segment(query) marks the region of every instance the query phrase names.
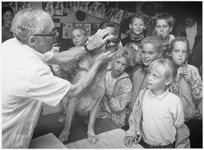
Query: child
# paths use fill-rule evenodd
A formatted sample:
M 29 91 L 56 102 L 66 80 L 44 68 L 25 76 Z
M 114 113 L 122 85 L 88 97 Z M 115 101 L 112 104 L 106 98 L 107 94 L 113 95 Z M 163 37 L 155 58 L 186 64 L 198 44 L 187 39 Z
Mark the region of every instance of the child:
M 72 40 L 75 46 L 80 46 L 84 45 L 87 41 L 88 39 L 88 35 L 86 31 L 83 27 L 78 26 L 73 28 L 71 33 L 72 37 Z
M 161 41 L 157 38 L 153 36 L 151 36 L 144 38 L 141 42 L 141 46 L 142 52 L 141 57 L 142 55 L 142 67 L 139 68 L 133 75 L 132 81 L 133 85 L 133 92 L 131 97 L 131 101 L 129 105 L 130 110 L 129 111 L 131 112 L 135 102 L 140 91 L 141 90 L 147 87 L 147 82 L 148 68 L 151 63 L 155 60 L 161 57 L 162 53 L 162 45 Z
M 174 20 L 173 16 L 167 13 L 157 13 L 153 21 L 154 28 L 153 35 L 159 38 L 160 39 L 161 39 L 163 47 L 163 56 L 164 58 L 168 57 L 169 53 L 169 45 L 174 38 L 175 38 L 174 35 L 170 34 L 171 30 L 172 31 L 174 24 L 175 21 Z
M 130 32 L 129 36 L 121 40 L 123 46 L 124 46 L 129 43 L 132 42 L 136 43 L 140 43 L 141 40 L 145 37 L 144 35 L 144 31 L 146 28 L 147 23 L 146 19 L 146 15 L 144 15 L 144 14 L 140 12 L 141 13 L 133 14 L 131 17 L 129 25 L 130 31 Z
M 126 136 L 124 142 L 126 146 L 131 147 L 134 141 L 136 145 L 139 141 L 144 148 L 174 148 L 174 141 L 177 148 L 181 144 L 186 143 L 189 147 L 188 135 L 187 131 L 185 136 L 180 136 L 184 139 L 177 139 L 179 134 L 181 130 L 184 125 L 184 115 L 183 110 L 182 103 L 179 97 L 168 90 L 169 85 L 172 83 L 176 75 L 176 69 L 175 65 L 171 60 L 167 59 L 158 59 L 153 62 L 149 67 L 149 72 L 147 88 L 142 90 L 139 95 L 134 105 L 133 110 L 129 119 L 129 123 L 130 127 L 128 131 L 126 131 Z M 175 140 L 183 140 L 186 139 L 186 141 L 177 141 Z
M 131 52 L 127 48 L 123 47 L 117 51 L 117 52 L 113 59 L 112 68 L 112 70 L 107 72 L 106 77 L 106 82 L 105 80 L 106 86 L 106 92 L 102 102 L 102 107 L 105 112 L 105 116 L 103 118 L 107 117 L 111 119 L 114 123 L 121 127 L 125 126 L 125 121 L 127 109 L 127 105 L 128 105 L 131 99 L 132 89 L 132 84 L 130 79 L 127 73 L 124 72 L 126 68 L 126 67 L 130 65 L 133 58 L 131 57 L 133 56 Z M 99 118 L 99 114 L 103 112 L 100 111 L 98 115 Z
M 200 120 L 199 121 L 197 117 L 202 117 L 201 113 L 202 111 L 202 81 L 197 68 L 193 66 L 186 63 L 187 59 L 190 54 L 189 45 L 189 41 L 184 37 L 177 37 L 172 41 L 171 46 L 171 58 L 174 63 L 178 66 L 177 75 L 175 82 L 171 84 L 170 89 L 170 90 L 181 98 L 183 105 L 185 121 L 186 124 L 192 132 L 191 133 L 190 139 L 192 144 L 192 147 L 198 147 L 198 146 L 202 147 L 202 119 Z

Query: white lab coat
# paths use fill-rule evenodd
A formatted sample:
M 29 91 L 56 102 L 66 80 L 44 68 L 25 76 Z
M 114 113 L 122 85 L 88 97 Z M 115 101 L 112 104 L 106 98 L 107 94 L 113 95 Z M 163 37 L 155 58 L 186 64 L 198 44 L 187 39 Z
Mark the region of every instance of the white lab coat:
M 41 103 L 43 102 L 51 106 L 56 106 L 69 90 L 70 86 L 69 82 L 60 78 L 53 76 L 53 75 L 49 67 L 42 61 L 44 56 L 27 46 L 20 43 L 14 38 L 5 42 L 1 45 L 2 55 L 2 148 L 28 148 L 32 137 L 33 132 L 39 117 L 41 109 Z

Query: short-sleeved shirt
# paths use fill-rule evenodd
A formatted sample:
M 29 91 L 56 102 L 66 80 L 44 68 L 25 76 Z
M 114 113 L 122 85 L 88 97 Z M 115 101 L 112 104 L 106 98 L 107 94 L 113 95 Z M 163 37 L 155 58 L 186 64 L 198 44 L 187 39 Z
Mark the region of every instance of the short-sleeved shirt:
M 53 76 L 53 75 L 49 67 L 45 64 L 43 62 L 40 56 L 43 55 L 29 47 L 18 42 L 16 38 L 13 38 L 3 43 L 1 47 L 2 51 L 2 104 L 2 145 L 4 148 L 8 147 L 12 147 L 19 148 L 23 147 L 25 148 L 29 146 L 30 141 L 32 138 L 33 131 L 40 115 L 41 107 L 42 102 L 47 104 L 51 106 L 56 106 L 69 90 L 70 86 L 69 82 L 60 78 Z
M 157 96 L 149 89 L 145 92 L 145 93 L 143 101 L 143 115 L 142 128 L 143 136 L 144 134 L 143 140 L 147 143 L 154 146 L 162 146 L 171 144 L 175 141 L 176 137 L 176 127 L 181 127 L 184 123 L 184 115 L 183 110 L 182 103 L 179 97 L 172 93 L 167 90 L 163 95 Z

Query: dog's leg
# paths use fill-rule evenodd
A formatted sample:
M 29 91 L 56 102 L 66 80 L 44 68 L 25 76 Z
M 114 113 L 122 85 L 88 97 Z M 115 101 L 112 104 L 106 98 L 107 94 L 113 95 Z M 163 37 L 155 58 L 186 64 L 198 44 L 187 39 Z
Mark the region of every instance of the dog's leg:
M 66 96 L 60 101 L 60 105 L 62 109 L 62 116 L 60 116 L 60 118 L 58 120 L 59 123 L 63 123 L 64 122 L 66 118 L 66 114 L 67 106 L 69 101 L 67 97 Z
M 76 102 L 77 98 L 74 98 L 70 99 L 70 100 L 67 107 L 66 114 L 66 118 L 65 125 L 63 129 L 63 130 L 59 136 L 59 140 L 62 142 L 64 142 L 68 140 L 68 137 L 70 133 L 70 131 L 72 119 L 74 115 L 76 108 Z
M 96 143 L 98 140 L 95 134 L 94 129 L 95 122 L 97 113 L 98 112 L 100 108 L 100 104 L 105 92 L 105 91 L 104 87 L 100 86 L 97 89 L 96 95 L 97 95 L 96 99 L 95 99 L 97 102 L 93 108 L 91 109 L 90 114 L 88 128 L 87 137 L 88 135 L 88 140 L 93 143 Z

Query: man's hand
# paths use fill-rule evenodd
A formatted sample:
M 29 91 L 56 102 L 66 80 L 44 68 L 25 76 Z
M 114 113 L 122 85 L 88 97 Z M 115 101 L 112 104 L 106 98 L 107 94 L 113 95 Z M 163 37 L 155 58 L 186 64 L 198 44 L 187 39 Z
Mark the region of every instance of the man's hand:
M 133 143 L 138 144 L 137 138 L 136 137 L 126 136 L 124 139 L 124 144 L 128 147 L 132 147 L 132 145 Z
M 110 40 L 114 38 L 114 35 L 109 35 L 109 32 L 107 30 L 103 29 L 104 30 L 99 29 L 95 34 L 94 36 L 93 34 L 93 37 L 89 39 L 89 44 L 88 42 L 87 47 L 89 51 L 93 50 L 97 48 L 99 48 L 104 45 L 107 41 L 108 40 Z

